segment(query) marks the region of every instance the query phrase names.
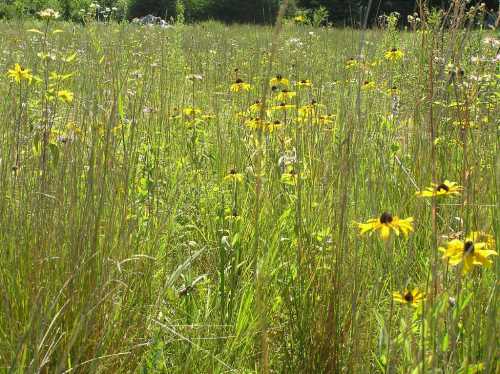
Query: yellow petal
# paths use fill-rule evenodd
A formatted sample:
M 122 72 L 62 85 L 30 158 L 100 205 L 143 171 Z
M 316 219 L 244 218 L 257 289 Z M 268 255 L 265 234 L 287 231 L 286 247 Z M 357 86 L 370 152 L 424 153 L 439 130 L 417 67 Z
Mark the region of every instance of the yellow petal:
M 387 240 L 390 236 L 390 227 L 384 224 L 382 224 L 380 230 L 380 236 L 383 240 Z

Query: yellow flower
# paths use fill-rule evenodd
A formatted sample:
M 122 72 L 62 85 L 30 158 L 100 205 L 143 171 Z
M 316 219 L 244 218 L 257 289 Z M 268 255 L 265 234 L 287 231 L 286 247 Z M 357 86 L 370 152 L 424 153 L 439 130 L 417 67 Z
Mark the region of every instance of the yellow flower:
M 359 62 L 356 60 L 352 58 L 351 58 L 346 61 L 346 69 L 352 69 L 358 66 Z
M 60 17 L 60 13 L 50 8 L 47 8 L 37 13 L 41 18 L 48 19 L 57 19 Z
M 367 91 L 372 90 L 376 88 L 376 83 L 373 81 L 364 81 L 362 86 L 361 89 L 365 91 Z
M 239 215 L 237 210 L 235 209 L 230 210 L 226 209 L 225 219 L 226 221 L 235 222 L 235 223 L 241 221 L 242 219 L 243 218 Z
M 224 181 L 234 182 L 234 183 L 238 182 L 239 183 L 243 182 L 243 176 L 241 173 L 237 173 L 236 168 L 235 170 L 234 168 L 229 171 L 229 174 L 224 177 Z
M 292 104 L 288 104 L 284 102 L 282 102 L 277 105 L 272 107 L 271 106 L 271 110 L 276 111 L 292 109 L 296 107 L 296 106 Z
M 296 16 L 292 19 L 297 23 L 302 24 L 306 22 L 306 19 L 304 15 L 299 15 L 297 16 Z
M 460 191 L 463 189 L 456 182 L 452 182 L 445 180 L 444 182 L 438 185 L 436 184 L 431 184 L 431 187 L 426 188 L 425 190 L 416 192 L 416 196 L 421 197 L 449 196 L 460 195 Z
M 297 82 L 297 85 L 300 87 L 312 87 L 313 85 L 311 81 L 309 80 L 303 79 L 305 80 L 301 80 Z
M 190 107 L 184 107 L 182 111 L 185 116 L 194 116 L 201 113 L 202 112 L 201 109 Z
M 296 96 L 296 92 L 292 91 L 289 91 L 289 90 L 285 88 L 277 95 L 277 100 L 281 101 L 285 101 L 292 98 Z
M 62 90 L 57 92 L 57 95 L 60 100 L 68 104 L 72 102 L 74 97 L 74 94 L 70 91 L 66 90 Z
M 304 117 L 306 116 L 315 114 L 315 113 L 320 106 L 324 106 L 322 104 L 318 104 L 315 100 L 312 100 L 310 103 L 303 106 L 299 108 L 298 113 L 300 114 L 298 115 Z
M 29 69 L 24 69 L 19 65 L 21 64 L 16 63 L 13 68 L 8 70 L 8 76 L 14 80 L 15 82 L 19 83 L 23 80 L 27 80 L 30 84 L 32 82 L 33 76 L 30 71 Z
M 270 122 L 265 123 L 263 129 L 263 131 L 271 133 L 274 131 L 283 127 L 283 125 L 280 120 L 275 120 L 275 121 L 268 123 Z
M 250 118 L 245 121 L 245 125 L 249 128 L 252 129 L 258 129 L 262 127 L 262 123 L 263 121 L 259 118 Z
M 249 83 L 245 83 L 242 79 L 238 78 L 230 87 L 231 92 L 249 91 L 250 90 L 251 86 Z
M 440 246 L 438 250 L 443 253 L 443 259 L 448 262 L 452 266 L 456 266 L 463 262 L 462 274 L 464 275 L 471 271 L 474 266 L 490 266 L 493 262 L 487 258 L 493 255 L 497 255 L 499 254 L 490 247 L 491 243 L 494 245 L 494 242 L 479 242 L 474 240 L 479 238 L 478 232 L 474 232 L 463 241 L 458 239 L 454 239 L 447 243 L 446 248 Z
M 289 84 L 289 80 L 283 77 L 283 76 L 279 74 L 270 80 L 270 86 L 280 86 L 278 85 L 284 86 L 288 86 Z
M 249 108 L 249 111 L 253 113 L 257 113 L 261 111 L 262 107 L 262 104 L 260 100 L 256 100 Z
M 396 48 L 392 48 L 392 49 L 386 52 L 385 52 L 384 56 L 386 60 L 391 61 L 396 61 L 401 59 L 404 57 L 404 53 L 400 50 Z
M 392 229 L 398 237 L 401 231 L 406 238 L 408 236 L 409 232 L 413 231 L 413 217 L 409 217 L 405 219 L 401 219 L 396 216 L 392 216 L 389 212 L 385 212 L 378 218 L 369 219 L 366 223 L 362 223 L 354 222 L 360 230 L 360 234 L 362 235 L 366 233 L 372 234 L 374 232 L 378 230 L 380 231 L 380 237 L 384 240 L 388 240 Z
M 418 306 L 425 298 L 425 294 L 422 292 L 417 288 L 416 288 L 411 291 L 407 289 L 406 289 L 402 292 L 393 292 L 393 300 L 396 302 L 408 305 L 410 305 L 413 307 L 418 307 Z
M 293 168 L 286 172 L 281 175 L 281 182 L 285 184 L 294 186 L 297 185 L 298 178 L 298 174 Z
M 316 124 L 321 125 L 333 124 L 334 122 L 335 116 L 333 115 L 321 115 L 317 118 L 316 123 Z

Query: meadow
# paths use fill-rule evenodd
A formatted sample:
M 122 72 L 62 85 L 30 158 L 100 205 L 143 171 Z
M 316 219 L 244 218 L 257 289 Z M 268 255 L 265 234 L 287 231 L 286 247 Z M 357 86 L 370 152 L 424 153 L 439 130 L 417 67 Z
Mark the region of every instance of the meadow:
M 90 21 L 86 26 L 62 22 L 45 13 L 40 20 L 0 22 L 0 372 L 19 373 L 486 373 L 499 373 L 498 263 L 500 171 L 499 112 L 500 42 L 495 31 L 469 27 L 469 15 L 459 10 L 443 28 L 442 14 L 429 13 L 415 19 L 408 30 L 397 30 L 394 14 L 379 28 L 366 30 L 318 28 L 286 22 L 280 27 L 225 25 L 213 22 L 164 28 Z

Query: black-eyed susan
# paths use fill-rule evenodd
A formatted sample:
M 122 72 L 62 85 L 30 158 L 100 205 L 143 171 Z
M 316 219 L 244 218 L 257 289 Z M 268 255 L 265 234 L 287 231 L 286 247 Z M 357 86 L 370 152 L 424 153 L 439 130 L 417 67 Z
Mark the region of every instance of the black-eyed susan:
M 385 52 L 384 56 L 386 60 L 393 62 L 401 59 L 405 56 L 404 55 L 403 51 L 402 51 L 397 48 L 393 48 L 390 50 Z
M 447 243 L 445 247 L 439 247 L 438 250 L 443 253 L 443 260 L 447 261 L 452 266 L 456 266 L 463 262 L 462 273 L 464 275 L 471 271 L 474 266 L 490 266 L 493 262 L 487 258 L 499 254 L 495 251 L 494 251 L 488 242 L 481 242 L 473 240 L 479 238 L 476 232 L 471 235 L 467 236 L 464 241 L 457 239 L 452 240 Z
M 232 182 L 236 183 L 236 182 L 240 183 L 243 182 L 243 176 L 242 174 L 237 172 L 237 170 L 233 168 L 229 172 L 224 178 L 224 181 Z
M 294 186 L 297 185 L 298 179 L 298 173 L 292 168 L 291 168 L 281 175 L 280 181 L 284 184 L 290 185 Z
M 275 121 L 265 123 L 263 130 L 270 133 L 283 127 L 283 123 L 282 122 L 278 120 L 273 120 Z
M 326 125 L 333 124 L 336 116 L 328 114 L 330 115 L 321 115 L 317 117 L 316 124 L 319 125 Z
M 316 114 L 318 108 L 325 106 L 321 104 L 319 104 L 314 98 L 311 102 L 299 108 L 298 111 L 299 116 L 305 117 L 307 116 Z
M 261 111 L 262 107 L 262 102 L 260 100 L 256 100 L 249 108 L 249 111 L 253 113 L 257 113 Z
M 238 78 L 230 87 L 231 92 L 235 92 L 248 91 L 251 89 L 251 85 L 250 84 L 243 81 L 242 79 Z
M 263 127 L 262 126 L 263 121 L 259 118 L 252 117 L 245 120 L 245 126 L 246 126 L 251 129 L 256 130 Z
M 289 110 L 295 108 L 296 106 L 292 104 L 288 104 L 284 102 L 282 102 L 276 105 L 271 107 L 271 110 L 274 111 L 280 111 Z
M 359 64 L 359 63 L 356 59 L 352 58 L 349 58 L 346 62 L 346 69 L 352 69 L 356 68 Z
M 289 81 L 288 79 L 283 77 L 281 74 L 277 74 L 275 77 L 271 78 L 269 83 L 271 87 L 275 87 L 282 86 L 288 87 L 289 85 Z
M 428 187 L 421 191 L 416 192 L 416 196 L 421 197 L 427 197 L 448 196 L 453 196 L 460 195 L 460 192 L 463 188 L 455 182 L 450 182 L 449 180 L 445 180 L 442 184 L 431 184 L 431 187 Z
M 370 81 L 366 80 L 367 81 L 364 81 L 361 87 L 362 90 L 365 91 L 370 91 L 375 89 L 376 87 L 376 83 L 374 81 Z
M 398 237 L 401 232 L 406 238 L 410 232 L 413 231 L 413 217 L 409 217 L 405 219 L 402 219 L 387 212 L 385 212 L 378 218 L 374 218 L 370 219 L 365 223 L 361 223 L 355 222 L 359 229 L 361 235 L 367 233 L 371 234 L 376 231 L 380 231 L 380 236 L 384 241 L 390 238 L 391 230 L 395 232 Z
M 313 86 L 312 82 L 310 80 L 304 79 L 302 80 L 297 81 L 297 86 L 300 87 L 305 87 L 309 88 Z
M 296 96 L 296 92 L 295 91 L 291 91 L 285 88 L 276 96 L 277 100 L 281 101 L 285 101 L 291 99 Z
M 19 83 L 23 80 L 27 80 L 30 84 L 32 82 L 33 76 L 30 71 L 29 69 L 24 69 L 20 64 L 16 63 L 12 69 L 9 69 L 7 75 L 17 83 Z
M 237 209 L 233 208 L 234 209 L 227 209 L 225 212 L 225 217 L 224 217 L 226 221 L 234 222 L 235 223 L 241 221 L 242 217 L 238 213 Z
M 413 288 L 415 289 L 411 290 L 406 289 L 402 292 L 393 292 L 393 300 L 399 303 L 409 305 L 416 308 L 425 298 L 425 294 L 417 288 Z

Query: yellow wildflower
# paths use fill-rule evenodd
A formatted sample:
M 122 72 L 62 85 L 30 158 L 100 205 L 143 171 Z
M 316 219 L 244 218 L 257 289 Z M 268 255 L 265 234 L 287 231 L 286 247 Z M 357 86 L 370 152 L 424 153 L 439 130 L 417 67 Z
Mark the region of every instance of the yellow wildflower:
M 391 61 L 393 62 L 401 59 L 404 57 L 404 53 L 400 50 L 396 48 L 392 48 L 392 49 L 386 52 L 385 52 L 384 56 L 386 60 Z
M 460 195 L 460 191 L 463 189 L 456 182 L 452 182 L 445 180 L 444 182 L 438 185 L 436 184 L 431 184 L 431 187 L 426 188 L 425 190 L 416 192 L 416 196 L 421 197 L 426 197 L 447 196 L 451 196 Z
M 465 241 L 454 239 L 447 243 L 446 248 L 440 246 L 438 250 L 443 253 L 443 259 L 448 262 L 452 266 L 456 266 L 463 262 L 462 274 L 464 275 L 471 271 L 474 266 L 490 266 L 493 262 L 487 258 L 493 255 L 498 255 L 497 251 L 494 251 L 488 242 L 478 242 L 473 239 L 479 239 L 479 234 L 476 232 L 466 237 Z
M 391 230 L 395 232 L 398 237 L 401 231 L 406 238 L 408 236 L 409 232 L 413 231 L 413 217 L 409 217 L 405 219 L 401 219 L 396 216 L 392 216 L 389 212 L 385 212 L 378 218 L 369 219 L 366 223 L 362 223 L 354 222 L 359 227 L 361 236 L 366 233 L 371 234 L 376 231 L 380 231 L 380 236 L 383 240 L 387 240 L 390 236 Z
M 277 95 L 277 100 L 281 101 L 285 101 L 292 98 L 296 96 L 296 92 L 292 91 L 289 91 L 289 90 L 285 88 Z
M 232 168 L 229 172 L 224 178 L 224 181 L 234 182 L 234 183 L 238 182 L 239 183 L 243 182 L 243 176 L 241 173 L 237 173 L 236 169 Z
M 270 86 L 288 86 L 289 84 L 289 80 L 285 78 L 280 74 L 278 74 L 270 80 Z
M 250 84 L 243 81 L 242 79 L 238 78 L 230 87 L 231 92 L 249 91 L 251 87 L 251 85 Z
M 66 90 L 62 90 L 57 92 L 57 97 L 62 101 L 68 104 L 72 102 L 74 97 L 74 94 L 70 91 Z
M 402 292 L 393 292 L 393 300 L 396 302 L 408 305 L 410 305 L 413 307 L 418 307 L 418 306 L 425 298 L 425 294 L 422 292 L 417 288 L 416 288 L 411 291 L 407 289 L 406 289 Z
M 13 79 L 16 83 L 20 83 L 22 80 L 26 80 L 30 83 L 32 82 L 33 76 L 30 71 L 29 69 L 23 69 L 20 64 L 16 63 L 13 68 L 8 70 L 8 76 Z
M 301 80 L 297 82 L 297 86 L 302 87 L 312 87 L 313 85 L 311 81 L 306 79 L 302 80 Z

